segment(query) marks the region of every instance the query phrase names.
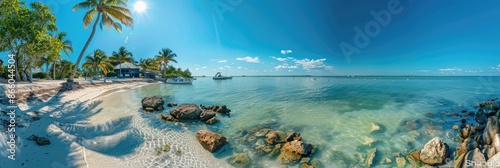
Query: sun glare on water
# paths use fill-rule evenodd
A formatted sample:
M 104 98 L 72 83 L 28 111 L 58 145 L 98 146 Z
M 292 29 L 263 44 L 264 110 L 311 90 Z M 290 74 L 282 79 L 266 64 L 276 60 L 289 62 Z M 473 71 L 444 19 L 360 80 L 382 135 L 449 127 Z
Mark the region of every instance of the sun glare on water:
M 139 13 L 144 13 L 142 12 L 146 11 L 147 7 L 147 4 L 143 1 L 136 1 L 138 2 L 134 3 L 133 8 L 134 6 L 134 11 L 138 12 Z

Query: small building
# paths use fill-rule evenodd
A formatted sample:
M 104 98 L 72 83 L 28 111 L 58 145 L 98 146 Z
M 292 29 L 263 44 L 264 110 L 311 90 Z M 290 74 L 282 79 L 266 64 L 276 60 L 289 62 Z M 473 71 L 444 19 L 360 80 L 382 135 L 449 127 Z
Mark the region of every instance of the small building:
M 122 63 L 120 64 L 119 64 L 114 67 L 114 71 L 118 74 L 118 77 L 130 78 L 134 77 L 138 77 L 140 76 L 141 68 L 138 66 L 131 63 Z

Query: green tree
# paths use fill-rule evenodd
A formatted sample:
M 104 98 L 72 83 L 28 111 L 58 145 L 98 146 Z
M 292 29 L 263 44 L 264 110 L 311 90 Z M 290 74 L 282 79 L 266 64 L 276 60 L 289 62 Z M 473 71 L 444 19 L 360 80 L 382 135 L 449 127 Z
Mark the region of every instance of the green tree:
M 10 51 L 11 54 L 15 55 L 16 65 L 16 79 L 20 81 L 20 76 L 19 72 L 25 72 L 31 65 L 35 65 L 39 58 L 48 52 L 53 52 L 52 43 L 49 33 L 57 30 L 57 26 L 55 24 L 56 18 L 50 11 L 50 7 L 39 2 L 34 2 L 30 4 L 30 8 L 27 7 L 25 3 L 18 0 L 9 0 L 7 1 L 1 1 L 0 6 L 0 51 Z M 23 61 L 22 64 L 19 62 Z
M 112 27 L 119 32 L 121 32 L 121 24 L 132 27 L 133 25 L 133 18 L 131 17 L 131 13 L 127 7 L 127 0 L 87 0 L 79 3 L 73 7 L 73 10 L 76 10 L 80 8 L 87 9 L 91 10 L 87 11 L 83 19 L 84 24 L 84 28 L 87 28 L 90 23 L 96 18 L 96 20 L 93 25 L 91 34 L 88 39 L 78 57 L 72 72 L 68 80 L 67 89 L 73 89 L 73 82 L 74 76 L 77 70 L 81 60 L 83 56 L 95 33 L 98 22 L 100 22 L 100 28 L 104 25 L 108 28 Z
M 169 62 L 173 62 L 177 63 L 177 62 L 174 58 L 178 56 L 170 49 L 168 48 L 163 48 L 160 52 L 159 50 L 159 54 L 155 56 L 156 60 L 156 62 L 160 64 L 160 67 L 163 66 L 163 71 L 162 76 L 163 78 L 166 77 L 167 66 Z
M 133 63 L 134 62 L 133 55 L 132 53 L 126 50 L 124 46 L 123 46 L 119 48 L 118 52 L 113 51 L 112 55 L 110 58 L 111 64 L 116 65 L 120 64 L 119 69 L 120 67 L 119 77 L 121 77 L 123 76 L 121 68 L 121 64 L 126 62 L 131 63 Z
M 150 58 L 142 59 L 141 57 L 139 65 L 143 70 L 157 70 L 159 69 L 157 63 L 156 65 L 156 61 L 154 59 Z
M 86 61 L 82 64 L 82 68 L 89 68 L 95 77 L 96 72 L 97 72 L 101 71 L 105 76 L 109 71 L 109 67 L 110 69 L 112 66 L 112 64 L 110 64 L 109 59 L 105 52 L 99 49 L 96 49 L 93 54 L 86 56 Z

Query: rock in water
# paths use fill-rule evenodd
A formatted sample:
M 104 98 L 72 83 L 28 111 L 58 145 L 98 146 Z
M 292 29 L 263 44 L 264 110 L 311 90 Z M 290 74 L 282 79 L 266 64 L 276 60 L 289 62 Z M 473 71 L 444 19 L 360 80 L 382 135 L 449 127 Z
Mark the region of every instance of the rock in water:
M 493 117 L 489 117 L 485 128 L 483 134 L 483 141 L 484 141 L 486 145 L 490 145 L 492 142 L 494 136 L 499 132 L 498 121 L 495 116 L 491 116 Z
M 210 125 L 220 122 L 220 120 L 215 117 L 212 117 L 212 118 L 206 121 L 205 123 Z
M 294 132 L 290 134 L 289 134 L 286 139 L 286 142 L 290 142 L 296 140 L 300 141 L 302 138 L 300 134 L 301 133 Z
M 279 161 L 280 159 L 282 163 L 289 163 L 298 161 L 302 156 L 308 156 L 311 154 L 313 146 L 311 144 L 305 143 L 297 140 L 293 140 L 295 141 L 288 142 L 283 146 L 281 150 L 281 154 L 278 157 Z
M 403 157 L 396 157 L 396 161 L 397 165 L 398 168 L 402 168 L 406 166 L 406 159 Z
M 498 153 L 500 153 L 500 134 L 497 133 L 493 138 L 493 140 L 491 146 L 493 146 L 495 148 L 495 152 Z
M 375 148 L 368 150 L 367 158 L 366 159 L 366 163 L 368 166 L 372 165 L 374 158 L 375 158 L 377 149 Z
M 372 122 L 371 124 L 370 133 L 371 133 L 381 130 L 380 126 L 375 123 Z
M 37 145 L 41 146 L 45 145 L 49 145 L 50 143 L 49 139 L 44 137 L 38 137 L 36 140 Z
M 232 165 L 239 168 L 244 168 L 248 166 L 250 164 L 251 160 L 247 154 L 243 153 L 235 156 L 233 156 L 227 159 L 228 162 Z
M 201 110 L 197 105 L 193 104 L 182 104 L 180 105 L 174 109 L 170 110 L 170 115 L 177 119 L 181 120 L 192 119 L 200 119 Z
M 221 148 L 226 142 L 226 139 L 228 139 L 220 134 L 216 133 L 206 130 L 199 130 L 196 134 L 198 140 L 203 147 L 207 150 L 211 152 L 213 152 Z
M 203 110 L 205 111 L 201 112 L 200 116 L 200 120 L 204 122 L 205 122 L 210 119 L 216 116 L 216 113 L 214 111 L 210 110 Z
M 172 102 L 171 102 L 166 105 L 169 107 L 177 106 L 177 104 Z
M 277 141 L 278 135 L 275 131 L 272 130 L 268 132 L 266 136 L 266 139 L 265 139 L 267 143 L 271 145 L 275 143 Z
M 435 137 L 425 144 L 424 149 L 421 150 L 420 155 L 420 160 L 424 163 L 431 165 L 433 165 L 442 164 L 445 160 L 446 156 L 448 155 L 447 150 L 448 152 L 448 146 L 444 143 L 443 142 L 441 138 L 437 137 Z
M 142 99 L 142 102 L 141 100 L 143 110 L 148 111 L 160 111 L 164 110 L 164 106 L 163 108 L 164 103 L 163 99 L 160 97 L 152 96 L 154 97 L 147 97 Z

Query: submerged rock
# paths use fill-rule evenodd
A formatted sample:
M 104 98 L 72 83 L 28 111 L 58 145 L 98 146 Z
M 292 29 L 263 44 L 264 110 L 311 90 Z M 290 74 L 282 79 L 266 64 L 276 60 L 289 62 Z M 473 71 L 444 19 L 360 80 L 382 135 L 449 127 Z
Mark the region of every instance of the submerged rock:
M 152 96 L 154 97 L 147 97 L 143 98 L 141 102 L 143 110 L 151 112 L 152 111 L 160 111 L 164 110 L 164 106 L 163 108 L 164 103 L 163 99 L 160 97 Z
M 396 157 L 396 161 L 397 165 L 398 168 L 404 168 L 406 165 L 406 159 L 403 157 Z
M 30 135 L 32 136 L 28 137 L 28 140 L 35 141 L 37 145 L 41 146 L 46 145 L 47 145 L 51 144 L 49 139 L 45 137 L 39 137 L 35 135 Z
M 377 140 L 373 138 L 367 136 L 363 136 L 362 138 L 363 140 L 362 144 L 367 146 L 371 146 L 374 142 L 377 142 Z
M 216 116 L 216 113 L 214 111 L 210 110 L 205 110 L 201 112 L 200 115 L 200 120 L 204 122 L 205 122 L 210 119 Z
M 170 107 L 177 106 L 177 104 L 172 102 L 171 102 L 167 104 L 167 107 Z
M 424 163 L 432 165 L 442 164 L 445 160 L 445 158 L 450 154 L 446 153 L 448 152 L 448 146 L 443 142 L 441 138 L 437 137 L 435 137 L 425 144 L 424 148 L 421 150 L 420 155 L 420 160 Z
M 370 129 L 370 133 L 377 132 L 375 131 L 380 131 L 381 129 L 379 125 L 373 122 L 372 121 Z
M 174 109 L 170 110 L 170 115 L 177 119 L 181 120 L 192 119 L 200 119 L 201 110 L 197 105 L 193 104 L 182 104 L 180 105 Z
M 302 138 L 300 134 L 301 133 L 296 132 L 292 132 L 294 133 L 289 134 L 286 139 L 286 140 L 284 141 L 289 142 L 296 140 L 298 141 L 302 140 Z
M 200 107 L 204 110 L 211 110 L 219 113 L 224 114 L 228 116 L 230 116 L 230 114 L 231 110 L 226 107 L 225 105 L 219 106 L 215 105 L 209 106 L 200 105 Z
M 272 144 L 276 143 L 278 138 L 279 138 L 277 133 L 274 131 L 273 130 L 269 131 L 266 135 L 266 139 L 265 140 L 267 143 L 272 145 Z
M 313 147 L 311 144 L 305 143 L 297 140 L 293 140 L 295 141 L 288 142 L 283 146 L 281 150 L 281 154 L 277 158 L 283 162 L 281 163 L 289 163 L 297 161 L 303 156 L 309 156 L 311 153 Z
M 210 125 L 220 122 L 220 120 L 215 117 L 212 117 L 212 118 L 206 121 L 205 123 Z
M 226 139 L 228 139 L 220 134 L 216 133 L 206 130 L 199 130 L 196 134 L 197 137 L 200 144 L 206 149 L 211 152 L 213 152 L 221 148 L 226 142 Z
M 250 157 L 247 154 L 243 153 L 228 158 L 227 161 L 232 165 L 239 168 L 243 168 L 248 167 L 251 161 Z
M 371 166 L 373 163 L 373 161 L 376 156 L 377 149 L 375 148 L 368 150 L 366 161 L 366 165 Z

